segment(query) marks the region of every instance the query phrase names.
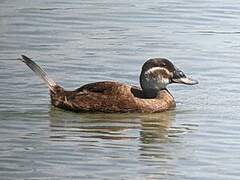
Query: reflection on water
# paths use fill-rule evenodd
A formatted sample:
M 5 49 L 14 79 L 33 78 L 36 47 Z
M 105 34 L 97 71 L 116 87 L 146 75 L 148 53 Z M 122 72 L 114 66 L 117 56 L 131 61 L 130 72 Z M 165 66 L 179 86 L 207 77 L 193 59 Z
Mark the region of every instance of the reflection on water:
M 115 1 L 111 0 L 93 1 L 88 0 L 80 1 L 41 0 L 43 1 L 15 0 L 8 1 L 2 0 L 0 7 L 0 150 L 0 167 L 1 179 L 175 179 L 216 179 L 220 180 L 239 179 L 240 173 L 239 165 L 240 133 L 239 94 L 240 42 L 239 29 L 240 25 L 239 14 L 240 5 L 238 1 L 231 0 L 211 1 L 164 0 L 156 1 Z M 50 76 L 67 89 L 73 89 L 90 82 L 106 80 L 113 80 L 138 86 L 138 75 L 145 60 L 154 57 L 165 57 L 171 60 L 188 75 L 198 80 L 200 84 L 194 87 L 175 85 L 168 86 L 177 103 L 176 110 L 158 114 L 77 114 L 50 107 L 48 91 L 39 79 L 23 64 L 16 60 L 23 53 L 33 58 L 48 72 Z
M 49 140 L 55 142 L 77 143 L 78 149 L 77 153 L 83 152 L 88 157 L 87 161 L 93 161 L 91 157 L 100 156 L 104 156 L 105 158 L 101 160 L 101 164 L 104 164 L 105 168 L 109 168 L 113 162 L 117 163 L 117 166 L 130 170 L 134 167 L 134 174 L 137 173 L 135 177 L 141 177 L 141 174 L 147 177 L 151 177 L 151 172 L 155 174 L 155 177 L 159 177 L 164 178 L 175 171 L 174 154 L 171 146 L 166 145 L 173 142 L 179 144 L 176 146 L 181 146 L 181 136 L 191 130 L 191 127 L 173 127 L 172 124 L 175 120 L 177 114 L 173 111 L 170 111 L 158 114 L 110 114 L 98 113 L 92 114 L 86 113 L 80 114 L 63 111 L 57 108 L 51 108 L 49 114 L 51 135 Z M 117 168 L 111 168 L 112 173 L 118 176 L 124 171 Z M 156 173 L 154 169 L 161 166 L 162 172 Z M 176 147 L 177 151 L 181 151 L 182 150 Z M 153 166 L 153 168 L 149 168 L 148 166 Z M 173 138 L 170 141 L 169 137 Z M 108 159 L 111 156 L 112 160 Z M 167 168 L 171 167 L 170 170 Z
M 168 137 L 176 137 L 186 132 L 191 130 L 191 124 L 187 125 L 190 127 L 171 127 L 172 123 L 175 119 L 176 113 L 173 111 L 169 111 L 161 113 L 146 114 L 136 113 L 125 113 L 123 114 L 119 113 L 115 114 L 107 113 L 83 113 L 81 114 L 64 111 L 57 108 L 52 107 L 49 112 L 50 124 L 51 130 L 58 132 L 61 127 L 64 131 L 77 132 L 82 132 L 78 135 L 84 138 L 96 138 L 118 140 L 135 138 L 140 140 L 144 144 L 159 143 L 163 143 L 167 141 Z M 136 129 L 141 133 L 135 137 L 133 136 L 126 136 L 125 133 L 130 129 Z
M 79 135 L 86 138 L 99 138 L 106 139 L 119 140 L 128 138 L 133 139 L 139 139 L 145 144 L 154 143 L 154 141 L 160 142 L 164 142 L 164 139 L 167 139 L 169 130 L 170 132 L 171 122 L 174 121 L 175 115 L 174 111 L 170 111 L 158 114 L 113 114 L 95 113 L 91 114 L 85 113 L 83 114 L 67 113 L 64 111 L 54 108 L 53 107 L 49 113 L 51 130 L 53 131 L 57 131 L 62 128 L 71 132 L 81 132 Z M 132 136 L 127 136 L 124 133 L 130 129 L 140 129 L 140 139 L 138 135 L 136 137 Z M 180 129 L 175 131 L 176 134 L 181 131 Z
M 137 142 L 137 150 L 140 156 L 139 158 L 143 160 L 151 158 L 159 159 L 160 161 L 164 161 L 163 154 L 169 154 L 161 144 L 164 143 L 169 143 L 169 137 L 175 138 L 174 143 L 182 143 L 177 138 L 186 133 L 191 131 L 193 125 L 186 125 L 183 127 L 173 127 L 172 124 L 175 120 L 176 114 L 174 111 L 169 111 L 157 114 L 122 114 L 86 113 L 80 114 L 68 112 L 52 107 L 49 113 L 50 123 L 50 129 L 54 135 L 50 137 L 51 141 L 63 141 L 87 139 L 92 146 L 97 147 L 96 142 L 103 140 L 121 141 L 124 142 L 123 146 L 125 146 L 125 141 L 133 141 Z M 121 145 L 114 144 L 116 147 L 121 148 Z

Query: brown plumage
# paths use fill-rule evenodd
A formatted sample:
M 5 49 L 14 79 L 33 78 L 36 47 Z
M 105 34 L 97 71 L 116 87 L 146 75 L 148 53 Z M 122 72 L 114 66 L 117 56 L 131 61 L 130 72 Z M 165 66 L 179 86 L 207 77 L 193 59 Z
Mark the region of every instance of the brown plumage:
M 166 88 L 166 85 L 182 78 L 189 80 L 181 83 L 190 84 L 196 84 L 197 82 L 188 78 L 179 70 L 174 67 L 171 62 L 165 59 L 157 58 L 159 59 L 152 59 L 146 62 L 143 66 L 140 78 L 140 82 L 142 89 L 137 87 L 127 85 L 122 83 L 106 81 L 87 84 L 73 91 L 67 91 L 52 80 L 47 75 L 38 65 L 26 56 L 22 56 L 22 61 L 26 64 L 39 76 L 46 82 L 50 90 L 51 102 L 53 106 L 72 111 L 79 112 L 89 111 L 94 112 L 94 111 L 105 112 L 160 112 L 175 108 L 175 103 L 174 98 Z
M 54 92 L 55 93 L 51 92 L 51 101 L 54 106 L 69 110 L 78 112 L 83 111 L 90 111 L 113 112 L 159 112 L 167 110 L 175 107 L 175 103 L 173 98 L 167 90 L 162 90 L 160 97 L 148 99 L 144 98 L 143 94 L 141 89 L 116 82 L 106 82 L 99 82 L 86 85 L 76 90 L 72 91 L 66 91 L 62 88 L 58 86 L 55 87 Z

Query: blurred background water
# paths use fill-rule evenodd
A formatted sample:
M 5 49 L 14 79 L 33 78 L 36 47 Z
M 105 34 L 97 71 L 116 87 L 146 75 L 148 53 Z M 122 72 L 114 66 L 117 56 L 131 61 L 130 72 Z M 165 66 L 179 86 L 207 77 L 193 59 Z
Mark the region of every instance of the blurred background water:
M 162 179 L 216 179 L 220 180 L 239 179 L 240 173 L 240 128 L 239 115 L 240 98 L 239 94 L 240 64 L 240 5 L 238 1 L 230 0 L 190 1 L 166 0 L 152 1 L 122 0 L 118 1 L 108 0 L 96 1 L 84 0 L 80 1 L 44 0 L 40 1 L 26 0 L 2 0 L 0 4 L 0 162 L 0 179 Z M 16 60 L 22 54 L 30 56 L 47 71 L 50 76 L 67 89 L 76 88 L 86 83 L 103 80 L 113 80 L 138 86 L 138 78 L 143 62 L 152 57 L 165 57 L 171 60 L 188 75 L 198 80 L 200 84 L 196 86 L 173 85 L 169 87 L 177 102 L 176 110 L 158 114 L 104 114 L 100 113 L 90 114 L 86 113 L 80 114 L 68 112 L 51 107 L 47 89 L 43 83 L 23 64 Z

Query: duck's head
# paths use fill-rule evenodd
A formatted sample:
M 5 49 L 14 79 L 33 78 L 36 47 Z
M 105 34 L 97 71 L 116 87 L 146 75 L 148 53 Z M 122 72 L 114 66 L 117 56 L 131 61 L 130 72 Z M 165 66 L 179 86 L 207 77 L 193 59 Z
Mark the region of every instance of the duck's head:
M 173 83 L 179 83 L 189 85 L 194 85 L 199 83 L 195 80 L 189 78 L 180 70 L 176 67 L 168 60 L 164 58 L 155 58 L 147 61 L 143 64 L 141 73 L 140 78 L 140 84 L 143 90 L 145 98 L 146 97 L 156 97 L 160 90 L 166 89 L 166 85 Z

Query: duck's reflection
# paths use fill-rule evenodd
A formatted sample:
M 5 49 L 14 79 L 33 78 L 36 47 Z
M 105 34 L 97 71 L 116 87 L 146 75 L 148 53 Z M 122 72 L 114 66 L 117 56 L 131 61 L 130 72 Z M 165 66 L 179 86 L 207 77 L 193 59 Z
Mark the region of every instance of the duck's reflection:
M 81 114 L 66 112 L 52 107 L 49 113 L 50 119 L 50 126 L 52 131 L 65 131 L 78 132 L 76 135 L 80 137 L 89 138 L 94 138 L 111 139 L 115 140 L 120 139 L 140 139 L 141 143 L 147 144 L 157 142 L 165 142 L 168 137 L 169 129 L 172 123 L 175 119 L 175 115 L 174 111 L 170 111 L 162 113 L 154 114 L 116 114 L 94 113 L 83 113 Z M 138 135 L 140 131 L 140 136 Z
M 173 163 L 172 160 L 179 151 L 182 151 L 182 142 L 180 136 L 188 130 L 186 127 L 177 126 L 175 125 L 176 111 L 171 111 L 155 114 L 109 114 L 99 113 L 95 114 L 85 113 L 80 114 L 63 111 L 55 108 L 52 108 L 49 113 L 51 135 L 50 140 L 55 141 L 62 141 L 81 144 L 80 147 L 83 152 L 87 146 L 87 151 L 92 148 L 95 150 L 98 149 L 104 149 L 108 151 L 113 151 L 121 157 L 135 158 L 143 163 L 152 166 L 154 162 L 157 166 L 162 165 L 164 166 Z M 134 157 L 128 155 L 134 152 Z M 83 141 L 85 145 L 82 145 Z M 168 169 L 166 169 L 167 173 Z
M 169 128 L 171 127 L 172 123 L 175 119 L 175 113 L 172 111 L 168 111 L 166 112 L 161 113 L 157 114 L 154 114 L 142 116 L 140 117 L 141 121 L 141 125 L 140 134 L 141 140 L 143 144 L 148 144 L 156 142 L 165 142 L 168 138 Z

